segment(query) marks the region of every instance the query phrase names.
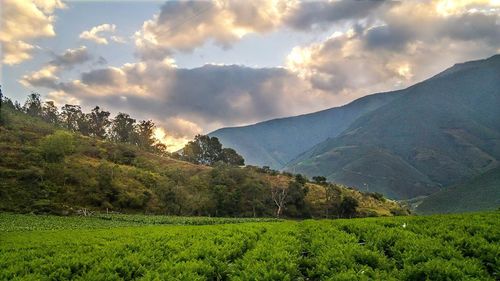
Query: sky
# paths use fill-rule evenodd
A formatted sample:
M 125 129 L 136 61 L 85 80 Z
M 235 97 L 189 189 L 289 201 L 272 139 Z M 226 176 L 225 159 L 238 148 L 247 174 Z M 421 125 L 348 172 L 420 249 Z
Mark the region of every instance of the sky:
M 351 0 L 325 1 L 267 0 L 245 1 L 233 0 L 195 1 L 118 1 L 10 0 L 0 0 L 1 86 L 5 95 L 22 103 L 31 91 L 39 92 L 45 100 L 52 100 L 58 105 L 77 104 L 87 111 L 97 105 L 113 113 L 124 112 L 139 120 L 153 119 L 158 127 L 156 133 L 172 152 L 179 149 L 197 134 L 205 134 L 222 127 L 247 125 L 270 119 L 307 113 L 342 105 L 365 95 L 404 88 L 430 77 L 457 63 L 484 58 L 500 53 L 500 0 L 355 1 Z

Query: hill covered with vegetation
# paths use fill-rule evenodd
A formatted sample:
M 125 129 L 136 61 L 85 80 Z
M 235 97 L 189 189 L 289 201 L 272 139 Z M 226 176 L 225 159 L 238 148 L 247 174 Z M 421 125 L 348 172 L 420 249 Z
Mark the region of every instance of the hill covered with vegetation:
M 382 93 L 364 97 L 344 106 L 301 116 L 272 120 L 245 127 L 219 129 L 210 135 L 219 136 L 223 144 L 241 151 L 243 156 L 250 154 L 252 162 L 263 163 L 285 170 L 310 176 L 324 176 L 331 181 L 357 187 L 363 191 L 378 192 L 395 199 L 405 199 L 429 195 L 442 189 L 470 179 L 498 166 L 500 157 L 500 54 L 486 59 L 458 64 L 429 79 L 408 88 L 394 92 Z
M 427 197 L 420 203 L 416 209 L 417 213 L 422 214 L 451 213 L 457 213 L 478 211 L 485 210 L 494 210 L 499 208 L 500 204 L 500 168 L 495 168 L 485 173 L 463 183 L 450 187 Z
M 488 59 L 457 65 L 432 78 L 404 90 L 403 94 L 389 103 L 359 118 L 337 137 L 329 139 L 316 146 L 288 165 L 287 169 L 308 175 L 322 175 L 333 181 L 358 186 L 363 189 L 382 193 L 390 198 L 405 199 L 434 193 L 445 187 L 457 184 L 497 167 L 500 159 L 500 67 L 500 54 Z
M 152 135 L 154 123 L 146 121 L 137 122 L 127 114 L 121 112 L 111 120 L 109 113 L 97 107 L 91 112 L 84 114 L 78 106 L 66 105 L 60 111 L 50 102 L 42 102 L 37 95 L 31 95 L 23 106 L 5 99 L 1 108 L 0 141 L 0 211 L 69 214 L 73 213 L 108 212 L 151 213 L 172 215 L 257 217 L 268 216 L 303 217 L 343 217 L 406 214 L 406 210 L 399 205 L 376 194 L 361 193 L 355 190 L 329 183 L 321 179 L 313 183 L 304 177 L 253 166 L 240 166 L 244 161 L 234 150 L 223 148 L 216 138 L 199 136 L 185 147 L 181 154 L 170 154 Z

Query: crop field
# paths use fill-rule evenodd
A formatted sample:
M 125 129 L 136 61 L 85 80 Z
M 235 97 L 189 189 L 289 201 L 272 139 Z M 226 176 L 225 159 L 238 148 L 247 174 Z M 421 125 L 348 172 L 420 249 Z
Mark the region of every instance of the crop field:
M 462 215 L 355 219 L 347 220 L 312 220 L 298 221 L 245 219 L 189 218 L 158 217 L 134 215 L 120 215 L 88 217 L 62 217 L 0 214 L 0 280 L 500 280 L 500 211 Z

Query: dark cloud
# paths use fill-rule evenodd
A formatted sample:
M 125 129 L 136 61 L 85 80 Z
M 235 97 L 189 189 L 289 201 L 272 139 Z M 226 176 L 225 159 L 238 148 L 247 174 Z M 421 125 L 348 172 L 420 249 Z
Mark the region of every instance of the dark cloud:
M 113 68 L 106 68 L 104 69 L 100 69 L 94 70 L 87 72 L 82 73 L 81 78 L 82 82 L 90 86 L 119 86 L 123 84 L 125 78 L 119 69 Z
M 384 26 L 379 26 L 366 30 L 363 41 L 364 40 L 367 49 L 383 49 L 395 51 L 402 50 L 406 47 L 407 43 L 414 39 L 415 35 L 412 30 L 402 29 L 397 26 L 393 26 L 383 25 Z
M 160 62 L 126 64 L 120 68 L 105 68 L 84 73 L 80 80 L 57 85 L 54 90 L 64 92 L 66 96 L 78 99 L 82 105 L 92 106 L 97 104 L 116 111 L 134 112 L 137 118 L 151 118 L 164 125 L 168 131 L 170 126 L 188 126 L 190 131 L 196 131 L 192 128 L 215 129 L 220 126 L 231 126 L 259 121 L 266 119 L 302 113 L 322 109 L 329 95 L 316 92 L 294 74 L 282 68 L 264 68 L 258 69 L 234 65 L 208 65 L 192 69 L 179 69 Z
M 70 68 L 76 65 L 84 63 L 91 60 L 92 57 L 85 46 L 82 46 L 76 49 L 67 49 L 64 53 L 59 55 L 53 54 L 54 59 L 50 63 L 50 64 L 62 67 Z
M 337 21 L 348 20 L 358 20 L 364 18 L 382 6 L 388 6 L 394 4 L 388 1 L 380 1 L 376 0 L 372 1 L 363 1 L 343 0 L 341 1 L 305 1 L 300 3 L 289 15 L 285 20 L 285 23 L 290 27 L 301 30 L 307 30 L 312 29 L 317 26 L 322 27 L 330 26 Z

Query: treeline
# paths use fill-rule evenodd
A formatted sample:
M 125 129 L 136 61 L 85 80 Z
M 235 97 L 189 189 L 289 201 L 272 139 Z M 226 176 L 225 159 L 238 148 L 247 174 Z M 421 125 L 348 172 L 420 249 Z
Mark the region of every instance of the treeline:
M 132 144 L 149 151 L 162 152 L 166 152 L 166 146 L 154 137 L 154 131 L 157 125 L 151 120 L 142 120 L 138 121 L 126 113 L 119 113 L 113 118 L 110 117 L 110 112 L 103 110 L 97 105 L 88 113 L 83 112 L 79 105 L 66 104 L 59 109 L 55 105 L 53 101 L 48 101 L 42 102 L 38 93 L 31 93 L 23 105 L 17 102 L 13 103 L 10 99 L 4 98 L 3 105 L 25 113 L 30 116 L 40 118 L 46 122 L 73 132 L 103 140 Z
M 180 152 L 168 153 L 166 145 L 159 141 L 154 135 L 156 127 L 155 123 L 151 120 L 143 120 L 137 121 L 126 113 L 118 113 L 114 118 L 110 118 L 110 112 L 103 110 L 97 105 L 88 113 L 83 112 L 79 105 L 66 104 L 59 109 L 55 105 L 53 101 L 42 101 L 38 93 L 31 93 L 27 98 L 23 106 L 17 101 L 13 103 L 9 98 L 0 98 L 0 111 L 2 105 L 7 106 L 30 116 L 40 118 L 46 122 L 54 125 L 82 135 L 115 142 L 131 144 L 148 151 L 163 154 L 169 154 L 171 157 L 197 164 L 207 165 L 211 166 L 218 162 L 221 162 L 233 165 L 244 165 L 244 158 L 233 149 L 229 148 L 223 148 L 217 137 L 211 137 L 204 135 L 197 135 L 194 140 L 189 142 Z

